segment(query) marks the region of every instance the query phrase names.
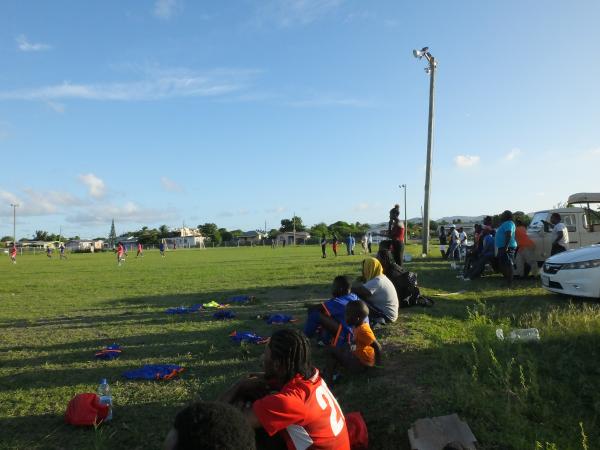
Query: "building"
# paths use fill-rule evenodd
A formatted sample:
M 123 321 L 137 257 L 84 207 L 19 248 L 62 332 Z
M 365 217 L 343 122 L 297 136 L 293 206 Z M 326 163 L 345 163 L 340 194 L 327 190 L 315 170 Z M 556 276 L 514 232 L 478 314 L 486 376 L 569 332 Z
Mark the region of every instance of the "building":
M 93 252 L 95 248 L 95 241 L 91 240 L 77 239 L 79 240 L 70 240 L 65 243 L 65 248 L 70 251 L 81 252 L 87 252 L 85 251 Z
M 295 244 L 306 244 L 306 241 L 310 238 L 310 234 L 305 231 L 297 231 L 295 232 L 290 231 L 286 232 L 282 232 L 277 236 L 278 244 L 281 245 L 284 243 L 287 245 L 293 245 L 295 237 Z
M 204 248 L 206 239 L 197 228 L 182 227 L 182 228 L 173 230 L 180 235 L 178 236 L 166 238 L 164 240 L 165 245 L 169 248 Z
M 257 231 L 247 231 L 238 236 L 237 240 L 240 245 L 246 245 L 244 244 L 255 245 L 260 244 L 265 238 L 267 234 Z

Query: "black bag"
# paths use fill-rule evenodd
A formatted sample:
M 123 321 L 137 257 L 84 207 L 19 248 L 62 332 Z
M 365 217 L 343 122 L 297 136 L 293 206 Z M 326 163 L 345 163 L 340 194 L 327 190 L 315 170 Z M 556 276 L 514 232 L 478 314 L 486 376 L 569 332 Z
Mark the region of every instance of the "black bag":
M 431 299 L 422 295 L 418 286 L 417 274 L 413 272 L 403 272 L 401 276 L 400 284 L 403 288 L 398 292 L 399 296 L 400 308 L 416 306 L 429 307 L 433 306 L 435 302 Z

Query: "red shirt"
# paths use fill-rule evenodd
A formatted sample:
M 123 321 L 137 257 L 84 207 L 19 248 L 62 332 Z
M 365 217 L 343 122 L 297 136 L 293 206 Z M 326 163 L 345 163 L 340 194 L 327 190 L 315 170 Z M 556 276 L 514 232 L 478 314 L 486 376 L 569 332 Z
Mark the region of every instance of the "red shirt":
M 270 436 L 282 431 L 288 450 L 350 450 L 349 438 L 344 416 L 338 403 L 319 374 L 317 369 L 314 375 L 308 380 L 298 374 L 283 387 L 280 392 L 265 397 L 254 402 L 253 411 L 263 427 Z
M 403 227 L 398 226 L 394 225 L 391 231 L 391 236 L 393 240 L 397 240 L 401 242 L 404 242 L 405 228 Z
M 117 253 L 120 255 L 122 255 L 124 253 L 124 249 L 122 245 L 118 245 L 117 249 Z
M 12 247 L 10 251 L 10 255 L 12 256 L 16 256 L 17 252 L 17 251 L 16 247 Z

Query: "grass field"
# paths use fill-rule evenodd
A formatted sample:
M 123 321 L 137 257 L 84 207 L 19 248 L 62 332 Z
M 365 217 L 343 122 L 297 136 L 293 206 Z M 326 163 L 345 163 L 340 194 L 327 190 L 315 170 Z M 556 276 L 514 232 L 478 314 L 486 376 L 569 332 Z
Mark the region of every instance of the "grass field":
M 137 261 L 131 254 L 123 267 L 116 267 L 114 254 L 71 255 L 68 261 L 49 260 L 43 255 L 22 256 L 13 267 L 6 256 L 2 264 L 0 290 L 0 448 L 37 449 L 158 449 L 177 410 L 192 399 L 213 399 L 244 372 L 258 370 L 262 346 L 235 346 L 227 338 L 231 330 L 252 330 L 268 335 L 273 329 L 255 317 L 258 312 L 285 312 L 304 318 L 303 302 L 328 298 L 332 278 L 340 273 L 358 277 L 361 256 L 320 259 L 318 247 L 283 248 L 229 248 L 170 252 L 165 259 L 151 251 Z M 373 449 L 408 449 L 406 430 L 416 418 L 458 412 L 468 423 L 484 449 L 600 449 L 600 306 L 594 301 L 573 301 L 545 293 L 534 280 L 519 282 L 509 291 L 498 276 L 468 283 L 456 279 L 448 264 L 434 258 L 411 262 L 425 294 L 437 299 L 435 307 L 402 309 L 398 323 L 376 331 L 385 351 L 384 369 L 353 379 L 346 378 L 332 389 L 346 412 L 361 410 L 368 424 Z M 102 377 L 109 378 L 115 403 L 114 422 L 96 429 L 77 429 L 64 425 L 63 416 L 68 400 L 76 393 L 93 391 Z M 239 318 L 225 322 L 210 321 L 210 314 L 170 316 L 163 311 L 168 307 L 225 299 L 235 294 L 252 294 L 261 304 L 234 308 Z M 180 380 L 165 382 L 132 382 L 120 377 L 124 370 L 136 368 L 146 363 L 175 363 L 187 368 Z M 539 327 L 541 343 L 513 344 L 496 340 L 495 329 L 500 326 L 507 332 L 511 327 Z M 115 341 L 124 348 L 120 359 L 107 362 L 93 360 L 94 351 Z M 321 361 L 320 350 L 314 349 L 317 366 Z

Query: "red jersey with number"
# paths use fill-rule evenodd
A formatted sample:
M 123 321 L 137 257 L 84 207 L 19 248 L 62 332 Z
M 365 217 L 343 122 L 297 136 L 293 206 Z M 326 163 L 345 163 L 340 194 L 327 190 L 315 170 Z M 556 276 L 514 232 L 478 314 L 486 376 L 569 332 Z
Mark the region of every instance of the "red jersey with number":
M 280 392 L 265 397 L 254 402 L 253 410 L 264 429 L 271 436 L 282 431 L 288 450 L 350 450 L 349 438 L 345 421 L 341 408 L 316 369 L 315 374 L 309 379 L 304 379 L 301 375 L 297 375 L 282 388 Z

